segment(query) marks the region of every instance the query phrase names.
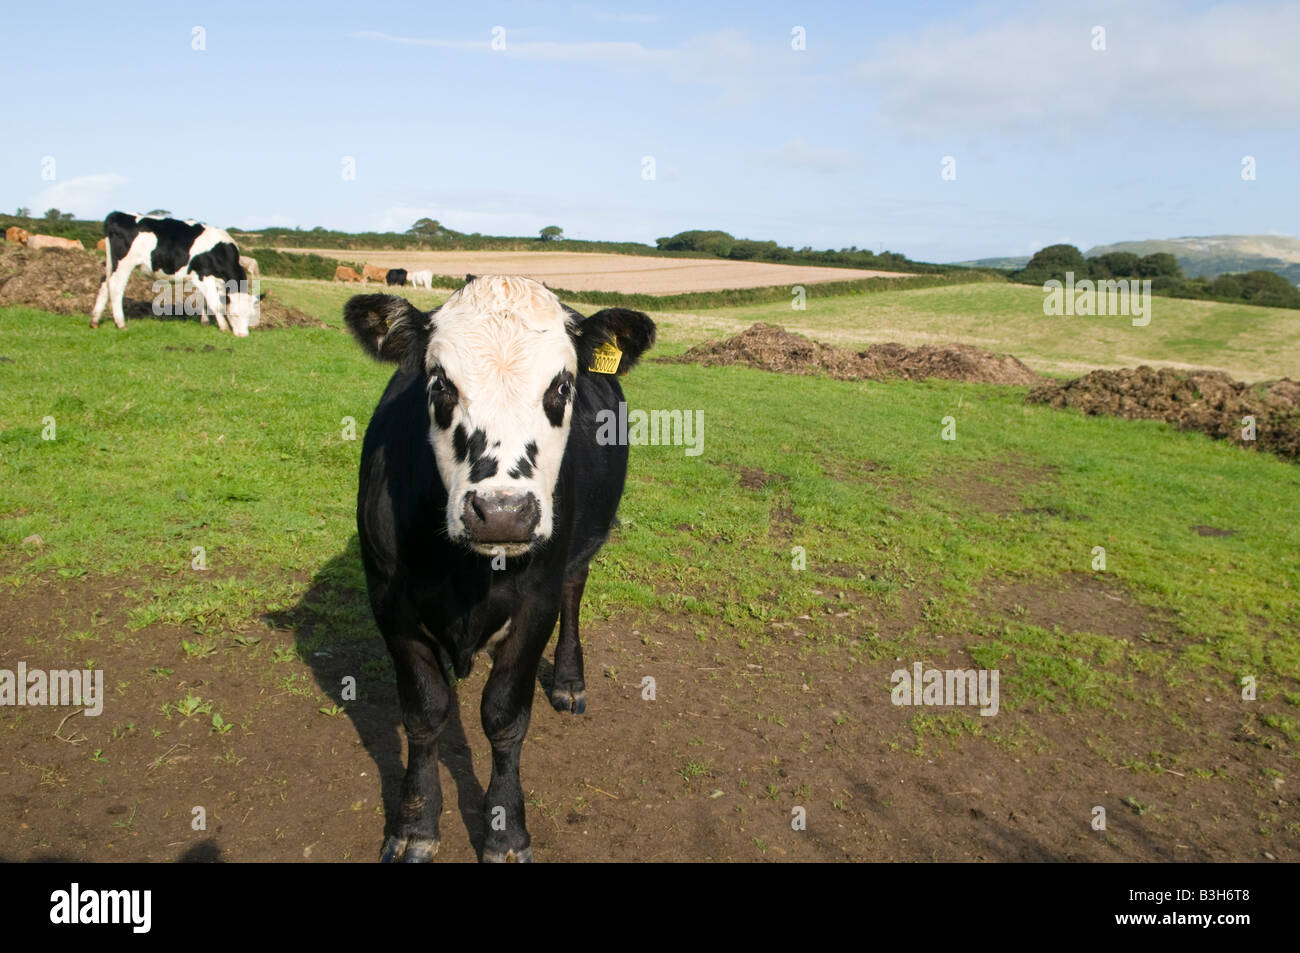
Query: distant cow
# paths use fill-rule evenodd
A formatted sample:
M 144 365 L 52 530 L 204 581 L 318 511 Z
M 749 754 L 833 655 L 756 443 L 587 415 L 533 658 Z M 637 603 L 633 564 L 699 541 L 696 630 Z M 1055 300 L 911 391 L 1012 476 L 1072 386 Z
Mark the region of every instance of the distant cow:
M 21 244 L 26 245 L 30 239 L 30 235 L 25 229 L 15 226 L 11 226 L 6 229 L 5 236 L 6 241 L 10 243 Z
M 96 245 L 96 250 L 105 250 L 107 246 L 107 238 L 101 238 Z
M 388 271 L 385 267 L 367 264 L 364 264 L 362 274 L 363 283 L 370 280 L 374 280 L 386 283 Z
M 362 447 L 357 515 L 358 533 L 372 610 L 392 657 L 408 745 L 408 765 L 398 809 L 382 852 L 384 861 L 427 862 L 437 852 L 443 807 L 438 768 L 439 735 L 457 704 L 449 685 L 468 674 L 478 652 L 489 651 L 493 661 L 479 707 L 492 751 L 492 771 L 484 805 L 483 861 L 531 860 L 519 766 L 541 656 L 560 618 L 550 702 L 559 711 L 583 714 L 586 698 L 577 618 L 590 562 L 607 539 L 624 486 L 628 457 L 627 441 L 600 436 L 625 401 L 616 376 L 594 370 L 598 353 L 625 372 L 654 342 L 655 325 L 644 313 L 614 307 L 584 318 L 535 280 L 511 276 L 484 276 L 463 286 L 432 312 L 422 312 L 401 296 L 357 295 L 344 308 L 345 321 L 367 354 L 398 365 L 372 417 Z
M 105 220 L 107 278 L 101 285 L 92 313 L 91 328 L 97 327 L 106 304 L 111 303 L 114 322 L 119 329 L 125 327 L 122 299 L 130 274 L 137 267 L 177 280 L 186 279 L 201 291 L 205 311 L 212 310 L 221 331 L 230 330 L 238 337 L 248 336 L 250 325 L 257 324 L 256 303 L 250 289 L 247 272 L 240 263 L 238 248 L 226 231 L 197 222 L 113 212 Z
M 406 270 L 400 269 L 390 269 L 386 275 L 386 284 L 389 286 L 403 286 L 406 284 L 407 276 Z
M 249 256 L 240 255 L 238 259 L 239 263 L 245 270 L 250 281 L 261 279 L 260 268 L 256 259 Z
M 26 243 L 28 248 L 37 249 L 57 249 L 84 250 L 84 244 L 78 240 L 37 234 L 29 236 Z
M 363 280 L 361 275 L 349 267 L 339 265 L 336 269 L 334 277 L 334 281 L 359 282 Z
M 422 270 L 409 273 L 408 277 L 411 285 L 416 288 L 422 288 L 431 289 L 433 273 L 431 270 Z

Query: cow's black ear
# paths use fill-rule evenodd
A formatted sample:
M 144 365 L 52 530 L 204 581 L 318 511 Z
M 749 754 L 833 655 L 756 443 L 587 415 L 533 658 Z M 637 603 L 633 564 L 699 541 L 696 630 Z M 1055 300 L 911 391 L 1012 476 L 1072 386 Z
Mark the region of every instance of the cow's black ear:
M 577 323 L 574 332 L 580 374 L 589 371 L 599 364 L 595 354 L 604 344 L 611 343 L 622 353 L 615 373 L 624 374 L 633 367 L 644 352 L 653 347 L 657 328 L 652 319 L 642 312 L 623 308 L 611 308 L 600 311 Z
M 403 297 L 384 294 L 355 295 L 344 307 L 345 322 L 363 349 L 375 359 L 400 364 L 405 370 L 421 369 L 433 322 L 431 313 L 422 312 Z

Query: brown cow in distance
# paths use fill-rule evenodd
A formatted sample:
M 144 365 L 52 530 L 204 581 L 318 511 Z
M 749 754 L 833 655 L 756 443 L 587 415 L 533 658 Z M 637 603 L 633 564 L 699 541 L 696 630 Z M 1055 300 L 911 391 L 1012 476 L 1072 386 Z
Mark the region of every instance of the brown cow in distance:
M 25 229 L 15 226 L 11 226 L 6 229 L 5 236 L 5 240 L 10 243 L 25 244 L 29 241 L 30 235 Z
M 363 283 L 369 280 L 375 280 L 386 285 L 389 269 L 381 266 L 366 264 L 363 267 L 362 277 Z
M 31 249 L 66 249 L 85 250 L 82 242 L 77 240 L 37 234 L 29 236 L 26 244 Z
M 348 266 L 338 266 L 335 272 L 334 281 L 357 282 L 362 282 L 362 276 Z
M 99 250 L 105 250 L 107 246 L 107 238 L 102 238 L 97 242 L 96 249 Z

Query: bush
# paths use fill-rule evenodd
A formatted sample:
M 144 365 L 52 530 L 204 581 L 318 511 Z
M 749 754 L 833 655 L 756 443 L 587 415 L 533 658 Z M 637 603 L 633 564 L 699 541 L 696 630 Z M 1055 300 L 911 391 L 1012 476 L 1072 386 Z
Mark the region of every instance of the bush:
M 734 236 L 722 231 L 688 230 L 673 236 L 660 247 L 664 250 L 673 251 L 694 251 L 727 258 L 735 242 Z
M 1136 272 L 1137 276 L 1145 278 L 1168 277 L 1182 277 L 1182 270 L 1175 257 L 1168 253 L 1156 253 L 1142 257 L 1138 260 Z
M 1088 275 L 1088 266 L 1087 261 L 1077 247 L 1067 244 L 1058 244 L 1045 247 L 1033 255 L 1023 270 L 1043 270 L 1063 273 L 1069 271 L 1075 272 L 1077 278 Z
M 1130 252 L 1111 252 L 1088 260 L 1094 271 L 1094 277 L 1135 277 L 1138 272 L 1139 256 Z

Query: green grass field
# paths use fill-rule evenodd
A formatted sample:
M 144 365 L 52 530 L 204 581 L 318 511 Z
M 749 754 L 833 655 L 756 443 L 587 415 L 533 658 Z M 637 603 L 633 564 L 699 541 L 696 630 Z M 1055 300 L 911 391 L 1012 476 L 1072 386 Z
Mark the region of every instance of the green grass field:
M 635 447 L 617 536 L 595 561 L 584 616 L 626 630 L 664 626 L 737 666 L 782 663 L 813 673 L 817 663 L 874 673 L 856 692 L 888 692 L 878 670 L 897 659 L 966 660 L 1002 670 L 1004 721 L 994 730 L 963 714 L 912 714 L 894 744 L 903 760 L 979 735 L 1006 750 L 1047 750 L 1068 723 L 1122 775 L 1170 771 L 1231 785 L 1219 762 L 1220 728 L 1187 723 L 1187 698 L 1233 697 L 1244 674 L 1259 681 L 1260 712 L 1240 714 L 1268 744 L 1257 769 L 1291 777 L 1300 736 L 1300 470 L 1293 464 L 1154 423 L 1095 418 L 1023 404 L 1024 389 L 950 383 L 854 383 L 647 361 L 624 382 L 632 408 L 702 410 L 705 427 L 700 457 L 669 446 Z M 356 592 L 361 585 L 352 539 L 359 439 L 391 369 L 368 361 L 341 327 L 340 306 L 355 289 L 314 281 L 267 280 L 276 296 L 323 319 L 330 328 L 259 331 L 241 342 L 192 322 L 132 321 L 124 333 L 22 308 L 0 309 L 0 586 L 11 598 L 55 579 L 128 586 L 137 595 L 121 640 L 163 624 L 216 644 L 297 603 L 323 575 Z M 1300 326 L 1294 312 L 1157 298 L 1151 326 L 1131 329 L 1123 319 L 1043 318 L 1038 291 L 1007 285 L 970 285 L 812 302 L 803 313 L 774 305 L 660 316 L 659 356 L 676 354 L 705 337 L 766 320 L 835 343 L 966 340 L 1051 371 L 1156 361 L 1220 367 L 1251 380 L 1295 373 Z M 1083 616 L 1074 627 L 1048 624 L 1023 597 L 1001 605 L 996 595 L 1096 585 L 1147 624 L 1122 632 Z M 365 604 L 336 608 L 312 649 L 376 640 Z M 268 689 L 282 673 L 224 648 L 216 659 Z M 1274 852 L 1294 850 L 1300 824 L 1282 819 L 1259 836 Z M 1111 719 L 1149 726 L 1151 747 L 1114 741 Z M 60 642 L 68 660 L 114 647 Z M 957 439 L 941 439 L 941 419 L 955 417 Z M 37 641 L 65 637 L 56 616 Z M 1231 530 L 1231 536 L 1198 535 L 1195 525 Z M 324 689 L 302 701 L 310 709 L 329 700 Z M 407 292 L 424 307 L 441 293 Z M 1095 571 L 1096 546 L 1105 549 L 1105 571 Z M 191 568 L 200 546 L 208 571 Z M 793 568 L 798 546 L 807 569 Z

